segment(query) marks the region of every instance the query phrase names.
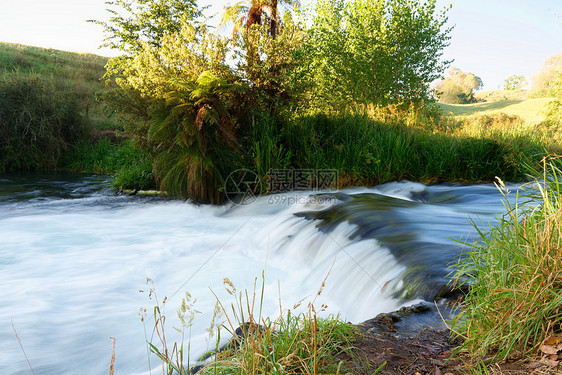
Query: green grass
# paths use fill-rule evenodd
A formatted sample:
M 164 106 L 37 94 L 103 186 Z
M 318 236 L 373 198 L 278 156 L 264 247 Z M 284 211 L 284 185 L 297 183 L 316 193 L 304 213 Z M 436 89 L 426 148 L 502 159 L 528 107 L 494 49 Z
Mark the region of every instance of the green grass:
M 515 355 L 538 355 L 540 345 L 548 338 L 562 333 L 562 258 L 560 254 L 562 241 L 562 163 L 559 158 L 545 162 L 544 172 L 535 172 L 537 180 L 531 193 L 535 206 L 520 207 L 521 199 L 513 206 L 506 202 L 508 213 L 499 221 L 499 225 L 481 233 L 478 243 L 469 244 L 470 250 L 460 263 L 454 279 L 463 280 L 471 285 L 469 294 L 461 305 L 463 312 L 457 319 L 453 327 L 455 333 L 464 339 L 462 348 L 477 360 L 490 354 L 502 360 Z M 508 191 L 500 180 L 500 186 L 505 197 Z
M 480 123 L 451 121 L 447 117 L 439 118 L 424 117 L 423 113 L 409 115 L 401 113 L 390 115 L 371 113 L 350 113 L 329 115 L 320 114 L 298 117 L 285 126 L 282 137 L 276 146 L 268 146 L 272 150 L 283 148 L 283 162 L 293 168 L 314 169 L 337 169 L 340 177 L 340 187 L 363 185 L 371 186 L 376 184 L 405 179 L 424 182 L 453 181 L 473 182 L 492 181 L 497 175 L 509 181 L 526 179 L 523 163 L 533 164 L 538 163 L 542 157 L 546 144 L 537 130 L 531 127 L 490 127 Z
M 107 58 L 91 54 L 75 53 L 29 46 L 0 42 L 0 132 L 0 171 L 40 169 L 67 169 L 115 175 L 114 186 L 125 188 L 153 188 L 152 160 L 129 142 L 100 140 L 100 134 L 122 130 L 122 126 L 106 115 L 104 105 L 96 99 L 96 94 L 105 90 L 105 84 L 101 79 L 105 72 Z M 117 141 L 120 136 L 113 136 Z
M 197 373 L 204 374 L 238 375 L 243 374 L 299 374 L 306 375 L 351 373 L 350 365 L 337 358 L 346 351 L 352 356 L 353 342 L 359 331 L 336 316 L 318 318 L 314 305 L 316 298 L 308 303 L 305 313 L 295 314 L 289 310 L 280 311 L 280 315 L 275 320 L 262 316 L 264 291 L 264 281 L 260 289 L 256 291 L 257 277 L 255 281 L 253 292 L 238 292 L 230 280 L 224 278 L 224 284 L 227 292 L 234 298 L 234 302 L 226 308 L 218 298 L 208 332 L 211 340 L 216 332 L 220 342 L 221 332 L 227 331 L 232 337 L 228 345 L 221 350 L 217 347 L 214 352 L 216 356 Z M 159 302 L 151 280 L 149 280 L 150 288 L 149 298 L 157 303 L 154 308 L 155 334 L 154 340 L 147 342 L 149 349 L 161 359 L 164 374 L 189 374 L 190 368 L 197 361 L 185 355 L 184 342 L 171 344 L 167 342 L 165 325 L 166 317 L 163 312 L 166 301 Z M 183 337 L 188 333 L 187 341 L 195 314 L 199 313 L 195 308 L 195 299 L 187 292 L 178 311 L 181 327 L 174 327 Z M 316 296 L 321 295 L 325 281 Z M 304 300 L 292 308 L 296 310 Z M 265 277 L 265 271 L 262 275 L 262 282 Z M 378 370 L 369 372 L 375 374 Z
M 128 189 L 139 189 L 146 190 L 155 188 L 154 177 L 152 173 L 152 158 L 133 145 L 131 141 L 126 141 L 122 144 L 103 139 L 95 142 L 88 138 L 83 138 L 76 146 L 66 157 L 62 165 L 62 168 L 73 171 L 85 171 L 103 174 L 110 174 L 115 175 L 112 184 L 115 188 Z
M 105 66 L 108 58 L 92 54 L 76 53 L 10 43 L 0 42 L 0 76 L 15 72 L 21 76 L 27 76 L 33 74 L 39 75 L 44 79 L 51 80 L 60 85 L 72 88 L 73 94 L 80 104 L 80 109 L 84 116 L 94 122 L 104 120 L 103 107 L 94 99 L 95 92 L 104 89 L 104 83 L 101 79 L 105 72 Z
M 79 105 L 76 98 L 68 88 L 52 80 L 47 80 L 37 74 L 25 76 L 14 73 L 7 73 L 0 76 L 0 172 L 19 170 L 48 169 L 56 168 L 64 156 L 72 147 L 86 132 L 85 122 L 79 111 Z
M 554 99 L 550 98 L 533 98 L 521 100 L 507 100 L 470 104 L 438 104 L 446 114 L 450 114 L 456 116 L 489 115 L 504 113 L 510 116 L 519 116 L 523 121 L 534 123 L 538 123 L 546 119 L 546 113 L 547 105 Z

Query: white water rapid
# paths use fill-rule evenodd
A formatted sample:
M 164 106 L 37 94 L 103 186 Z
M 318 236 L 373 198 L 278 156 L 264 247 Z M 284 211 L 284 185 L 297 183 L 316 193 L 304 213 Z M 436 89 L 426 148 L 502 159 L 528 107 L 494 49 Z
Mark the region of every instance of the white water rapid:
M 205 330 L 210 324 L 215 303 L 214 291 L 225 305 L 235 302 L 223 287 L 223 278 L 229 278 L 240 292 L 246 288 L 252 293 L 254 282 L 265 271 L 264 315 L 275 317 L 280 312 L 279 300 L 286 311 L 303 298 L 314 299 L 325 277 L 326 285 L 314 306 L 328 305 L 324 314 L 340 314 L 345 321 L 360 322 L 414 301 L 422 296 L 410 293 L 410 299 L 397 299 L 407 288 L 402 277 L 413 264 L 427 263 L 428 270 L 442 280 L 441 270 L 460 253 L 459 247 L 446 237 L 463 238 L 475 234 L 467 215 L 478 216 L 486 222 L 504 210 L 498 193 L 492 185 L 445 185 L 427 186 L 408 182 L 394 183 L 368 189 L 353 189 L 320 198 L 304 192 L 288 196 L 262 197 L 247 206 L 199 206 L 185 201 L 142 197 L 114 196 L 103 177 L 74 175 L 34 176 L 0 176 L 0 375 L 32 374 L 23 352 L 37 375 L 86 374 L 108 374 L 112 348 L 110 337 L 115 337 L 115 374 L 161 374 L 158 358 L 147 354 L 146 335 L 150 338 L 154 321 L 151 317 L 155 301 L 148 296 L 147 278 L 152 278 L 159 302 L 168 297 L 164 307 L 169 342 L 181 339 L 172 327 L 180 325 L 175 313 L 186 290 L 196 299 L 195 309 L 199 311 L 191 329 L 191 351 L 193 358 L 214 347 Z M 314 215 L 334 211 L 330 222 Z M 138 313 L 141 306 L 148 310 L 143 324 Z M 400 248 L 401 239 L 401 235 L 410 248 Z

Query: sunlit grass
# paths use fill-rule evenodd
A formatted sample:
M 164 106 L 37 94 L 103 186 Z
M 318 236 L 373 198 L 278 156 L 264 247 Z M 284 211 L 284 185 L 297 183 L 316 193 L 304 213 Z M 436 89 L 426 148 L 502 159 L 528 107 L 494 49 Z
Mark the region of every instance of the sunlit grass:
M 102 106 L 96 102 L 94 96 L 95 92 L 104 89 L 104 83 L 101 79 L 105 72 L 105 66 L 107 58 L 92 54 L 76 53 L 10 43 L 0 42 L 0 75 L 15 73 L 21 76 L 27 76 L 31 74 L 39 75 L 44 79 L 53 81 L 58 85 L 62 85 L 72 89 L 74 97 L 79 101 L 82 113 L 93 121 L 103 120 Z
M 507 203 L 507 190 L 501 181 L 499 186 L 504 194 L 508 213 L 499 221 L 499 225 L 481 233 L 478 243 L 471 244 L 465 259 L 461 261 L 454 279 L 464 280 L 471 285 L 469 293 L 461 306 L 463 312 L 457 319 L 453 328 L 455 333 L 464 339 L 462 348 L 477 360 L 491 354 L 503 360 L 514 355 L 539 355 L 539 346 L 549 337 L 561 333 L 562 327 L 562 182 L 561 161 L 557 158 L 546 162 L 543 173 L 538 171 L 533 193 L 534 203 L 525 207 L 519 206 L 524 199 L 519 199 L 515 205 Z
M 360 332 L 337 316 L 319 318 L 313 301 L 307 302 L 306 312 L 296 314 L 290 310 L 284 310 L 279 306 L 280 312 L 278 317 L 272 319 L 262 315 L 264 292 L 264 284 L 256 290 L 257 278 L 253 291 L 239 292 L 228 278 L 223 280 L 227 292 L 235 299 L 231 305 L 224 305 L 218 298 L 208 331 L 213 338 L 216 333 L 219 338 L 226 332 L 233 337 L 228 344 L 209 353 L 209 361 L 198 362 L 188 355 L 190 343 L 186 345 L 182 342 L 171 343 L 166 340 L 165 317 L 162 311 L 166 301 L 159 303 L 153 288 L 150 292 L 150 297 L 158 304 L 154 307 L 155 331 L 157 339 L 148 343 L 150 350 L 157 355 L 162 362 L 163 374 L 187 374 L 197 366 L 199 374 L 338 374 L 350 373 L 351 367 L 337 357 L 343 353 L 353 351 L 353 340 Z M 189 341 L 190 331 L 194 316 L 198 313 L 195 309 L 195 299 L 187 292 L 177 313 L 183 326 L 177 329 Z M 303 301 L 292 307 L 296 310 Z M 322 287 L 317 294 L 322 293 Z M 377 370 L 369 372 L 374 374 Z
M 536 123 L 546 120 L 546 114 L 547 106 L 553 99 L 551 98 L 533 98 L 521 100 L 507 100 L 470 104 L 438 104 L 445 113 L 457 116 L 488 115 L 503 113 L 512 116 L 518 116 L 526 122 Z

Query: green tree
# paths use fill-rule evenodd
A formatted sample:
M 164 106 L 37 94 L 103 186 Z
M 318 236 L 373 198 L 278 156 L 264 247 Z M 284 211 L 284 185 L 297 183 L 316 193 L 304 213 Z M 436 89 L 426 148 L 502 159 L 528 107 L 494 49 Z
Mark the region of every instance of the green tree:
M 505 80 L 504 86 L 504 90 L 520 90 L 527 85 L 527 82 L 524 76 L 518 75 L 512 75 Z
M 187 12 L 180 17 L 150 12 L 148 7 L 144 17 L 149 20 L 155 16 L 154 24 L 174 25 L 169 28 L 145 29 L 146 34 L 133 42 L 126 39 L 141 27 L 134 22 L 127 23 L 118 18 L 115 28 L 111 23 L 106 27 L 107 40 L 115 40 L 115 47 L 124 50 L 126 56 L 112 59 L 107 72 L 108 81 L 114 88 L 106 97 L 116 110 L 123 110 L 129 119 L 126 130 L 133 134 L 137 143 L 154 156 L 154 174 L 161 188 L 175 195 L 183 195 L 198 201 L 217 203 L 222 198 L 218 190 L 229 171 L 239 167 L 240 139 L 246 139 L 255 121 L 251 118 L 254 113 L 278 114 L 293 97 L 293 68 L 297 62 L 295 52 L 301 45 L 305 32 L 292 20 L 290 12 L 285 12 L 282 20 L 274 13 L 263 13 L 260 21 L 248 26 L 248 31 L 227 37 L 211 32 L 207 25 L 197 22 L 198 11 Z M 160 5 L 167 2 L 151 0 L 148 4 Z M 130 10 L 134 8 L 134 2 L 126 2 Z M 147 0 L 138 1 L 137 6 L 147 4 Z M 261 2 L 252 2 L 254 10 Z M 273 33 L 271 19 L 276 21 Z M 268 2 L 270 7 L 278 2 Z M 170 23 L 163 22 L 171 16 Z M 227 62 L 227 56 L 235 62 Z
M 240 29 L 244 28 L 248 33 L 253 25 L 268 25 L 268 32 L 274 39 L 279 31 L 280 21 L 280 16 L 279 7 L 283 5 L 287 5 L 291 6 L 300 4 L 297 0 L 247 0 L 241 1 L 234 5 L 225 7 L 225 11 L 221 21 L 221 26 L 232 21 L 234 24 L 234 33 L 237 33 Z
M 532 88 L 534 96 L 549 97 L 554 97 L 556 94 L 557 83 L 556 85 L 558 75 L 562 72 L 562 53 L 560 53 L 547 59 L 538 73 L 532 77 Z
M 94 20 L 89 21 L 103 26 L 106 36 L 102 45 L 125 52 L 130 55 L 143 49 L 145 43 L 158 48 L 164 36 L 180 32 L 185 22 L 192 22 L 202 16 L 202 11 L 197 5 L 196 0 L 113 0 L 104 3 L 112 8 L 107 9 L 111 16 L 108 22 Z
M 281 5 L 298 7 L 299 2 L 294 0 L 250 0 L 240 2 L 225 9 L 221 23 L 225 25 L 230 22 L 234 23 L 231 46 L 235 56 L 238 69 L 237 74 L 245 79 L 252 88 L 248 94 L 249 98 L 263 109 L 269 108 L 268 112 L 275 112 L 299 96 L 294 82 L 295 72 L 299 66 L 298 56 L 306 37 L 304 27 L 294 20 L 292 11 L 287 10 L 282 14 L 280 10 Z
M 438 92 L 439 98 L 439 102 L 451 104 L 467 104 L 476 102 L 474 95 L 474 91 L 482 88 L 483 84 L 481 79 L 472 73 L 464 72 L 457 68 L 452 67 L 448 72 L 448 76 L 437 84 L 436 89 Z
M 436 1 L 432 0 L 421 2 L 414 0 L 356 0 L 348 2 L 341 0 L 319 0 L 309 33 L 307 53 L 310 78 L 314 85 L 313 97 L 315 101 L 337 107 L 344 103 L 374 103 L 381 105 L 392 103 L 417 102 L 431 98 L 429 84 L 441 76 L 442 72 L 450 62 L 442 60 L 443 50 L 448 44 L 450 29 L 445 27 L 447 20 L 447 8 L 439 12 L 436 8 Z

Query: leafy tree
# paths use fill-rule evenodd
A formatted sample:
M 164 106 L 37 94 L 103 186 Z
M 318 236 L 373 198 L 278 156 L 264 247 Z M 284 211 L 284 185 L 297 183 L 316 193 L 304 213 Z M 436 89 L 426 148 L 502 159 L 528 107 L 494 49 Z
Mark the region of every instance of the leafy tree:
M 102 45 L 131 54 L 142 50 L 145 43 L 157 48 L 161 46 L 161 42 L 164 36 L 180 32 L 184 24 L 195 20 L 202 16 L 202 11 L 197 5 L 196 0 L 116 0 L 104 2 L 109 6 L 118 8 L 116 9 L 107 9 L 111 16 L 108 22 L 94 20 L 90 21 L 103 26 L 106 36 Z
M 113 59 L 108 66 L 107 78 L 114 89 L 106 97 L 116 110 L 123 110 L 130 118 L 125 130 L 135 135 L 136 142 L 155 157 L 154 171 L 161 188 L 173 194 L 183 195 L 198 201 L 217 203 L 220 199 L 219 188 L 230 169 L 237 169 L 240 149 L 239 140 L 244 138 L 253 122 L 250 118 L 256 107 L 268 113 L 277 113 L 292 96 L 292 72 L 297 60 L 294 53 L 301 45 L 304 34 L 287 11 L 280 20 L 275 12 L 265 13 L 253 24 L 246 22 L 248 32 L 236 34 L 229 38 L 210 32 L 209 27 L 195 20 L 201 13 L 193 6 L 179 16 L 151 11 L 168 0 L 139 0 L 125 3 L 129 9 L 139 8 L 145 12 L 143 17 L 136 15 L 131 22 L 124 22 L 124 18 L 116 18 L 106 26 L 107 39 L 115 42 L 114 46 L 126 52 L 126 56 Z M 261 2 L 252 2 L 248 10 L 255 13 L 258 9 L 265 12 Z M 145 21 L 170 27 L 144 28 Z M 134 33 L 140 29 L 145 34 L 134 40 Z M 227 62 L 227 56 L 234 57 L 235 63 Z M 169 1 L 178 9 L 181 2 Z M 268 6 L 277 6 L 277 2 L 268 2 Z M 276 20 L 273 32 L 271 20 Z
M 390 103 L 417 102 L 430 98 L 430 83 L 441 76 L 441 73 L 450 62 L 441 60 L 443 49 L 448 45 L 450 29 L 445 28 L 447 8 L 438 13 L 435 0 L 424 2 L 413 0 L 356 0 L 348 2 L 341 0 L 319 0 L 309 33 L 310 38 L 306 52 L 309 57 L 308 68 L 311 80 L 314 84 L 313 99 L 317 102 L 335 106 L 351 102 L 384 105 Z
M 552 97 L 556 95 L 557 84 L 556 84 L 558 75 L 562 72 L 562 53 L 561 53 L 547 59 L 538 73 L 532 77 L 532 89 L 535 96 Z
M 226 7 L 221 24 L 234 23 L 232 42 L 232 48 L 236 58 L 239 76 L 247 80 L 252 88 L 248 94 L 251 99 L 262 108 L 268 108 L 274 112 L 297 97 L 295 86 L 292 82 L 299 64 L 297 53 L 301 50 L 306 35 L 304 28 L 294 20 L 290 11 L 285 11 L 282 16 L 280 6 L 298 6 L 298 0 L 251 0 L 240 2 L 230 7 Z
M 482 88 L 483 84 L 481 79 L 472 73 L 465 72 L 453 67 L 448 72 L 448 77 L 447 77 L 437 84 L 436 88 L 439 93 L 439 100 L 441 103 L 456 104 L 466 104 L 476 102 L 474 95 L 474 91 Z
M 527 82 L 524 76 L 516 75 L 512 75 L 505 80 L 504 86 L 504 90 L 520 90 L 527 85 Z
M 241 1 L 234 5 L 226 7 L 221 23 L 223 25 L 231 21 L 234 22 L 234 33 L 237 33 L 240 29 L 244 28 L 248 33 L 251 29 L 253 25 L 268 25 L 268 34 L 275 38 L 279 30 L 280 21 L 279 8 L 282 5 L 296 5 L 300 2 L 296 0 L 248 0 L 246 1 Z

